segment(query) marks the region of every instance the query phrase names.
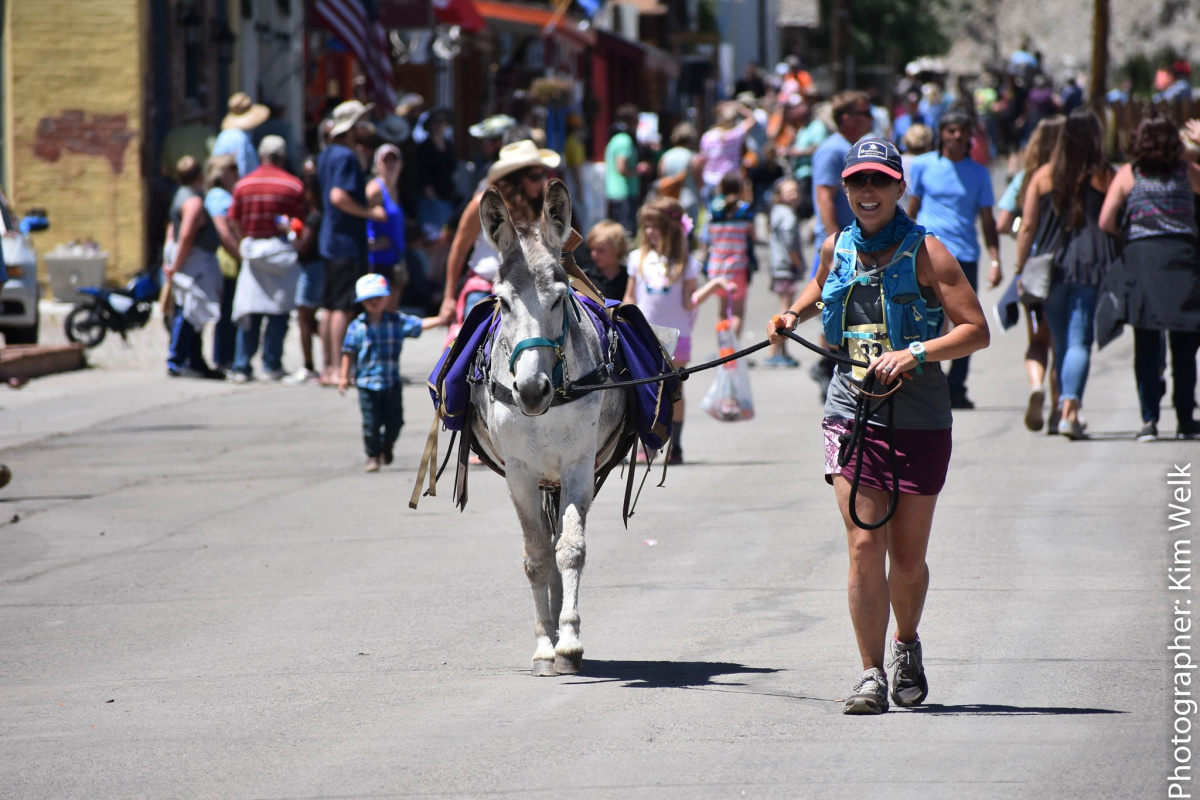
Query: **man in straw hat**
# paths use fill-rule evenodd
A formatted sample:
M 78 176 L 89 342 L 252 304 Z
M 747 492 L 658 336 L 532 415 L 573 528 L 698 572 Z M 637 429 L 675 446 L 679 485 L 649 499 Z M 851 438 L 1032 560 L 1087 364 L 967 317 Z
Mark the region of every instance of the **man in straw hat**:
M 366 196 L 366 177 L 356 151 L 359 126 L 372 107 L 355 100 L 340 103 L 333 111 L 328 145 L 317 160 L 318 181 L 321 188 L 324 214 L 318 239 L 319 252 L 326 264 L 326 279 L 321 307 L 328 310 L 329 321 L 323 332 L 325 360 L 322 383 L 336 383 L 336 366 L 332 357 L 340 349 L 350 320 L 356 311 L 355 282 L 368 272 L 367 219 L 386 223 L 386 211 L 383 206 L 369 207 Z
M 487 178 L 462 213 L 446 265 L 446 280 L 441 315 L 445 323 L 460 323 L 468 308 L 459 302 L 459 280 L 467 263 L 467 255 L 471 256 L 470 268 L 477 274 L 490 271 L 493 276 L 499 264 L 499 255 L 483 235 L 479 214 L 480 199 L 488 187 L 496 186 L 516 219 L 531 218 L 540 215 L 548 178 L 547 170 L 557 168 L 561 159 L 557 152 L 538 148 L 532 140 L 525 139 L 506 145 L 500 151 L 499 157 L 488 170 Z M 452 326 L 451 335 L 457 332 Z
M 221 124 L 222 131 L 218 136 L 213 148 L 212 155 L 227 153 L 233 154 L 237 162 L 239 174 L 245 176 L 259 167 L 259 160 L 250 134 L 271 116 L 268 106 L 254 103 L 248 94 L 240 91 L 230 97 L 227 105 L 228 111 Z

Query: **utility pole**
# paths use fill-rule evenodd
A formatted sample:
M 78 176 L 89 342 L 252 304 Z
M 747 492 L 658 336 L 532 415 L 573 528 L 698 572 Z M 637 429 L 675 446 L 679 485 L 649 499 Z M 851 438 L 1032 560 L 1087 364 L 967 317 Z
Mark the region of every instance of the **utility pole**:
M 1103 113 L 1107 88 L 1108 54 L 1109 22 L 1109 0 L 1094 0 L 1094 7 L 1092 53 L 1089 98 L 1091 108 L 1103 119 Z
M 846 4 L 846 0 L 834 0 L 833 4 L 832 37 L 832 55 L 833 89 L 835 93 L 846 90 L 848 80 L 846 70 L 847 54 L 846 50 L 847 22 L 849 14 Z

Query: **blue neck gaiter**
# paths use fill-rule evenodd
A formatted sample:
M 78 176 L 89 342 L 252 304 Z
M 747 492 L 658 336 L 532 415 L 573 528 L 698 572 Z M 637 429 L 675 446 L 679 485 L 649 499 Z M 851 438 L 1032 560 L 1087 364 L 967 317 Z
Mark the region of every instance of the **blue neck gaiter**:
M 864 238 L 863 232 L 856 218 L 851 229 L 852 240 L 855 247 L 859 252 L 866 253 L 878 252 L 902 241 L 912 229 L 915 224 L 901 208 L 897 207 L 895 216 L 886 226 L 869 239 Z

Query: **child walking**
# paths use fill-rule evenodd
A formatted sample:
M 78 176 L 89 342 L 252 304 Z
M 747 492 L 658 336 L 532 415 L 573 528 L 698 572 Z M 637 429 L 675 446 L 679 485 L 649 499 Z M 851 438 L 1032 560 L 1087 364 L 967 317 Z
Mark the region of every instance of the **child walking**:
M 386 310 L 391 288 L 382 274 L 369 274 L 357 279 L 355 302 L 363 305 L 366 310 L 349 324 L 342 348 L 342 356 L 338 390 L 343 396 L 350 382 L 351 364 L 356 366 L 355 382 L 358 391 L 363 422 L 364 445 L 367 457 L 364 468 L 365 472 L 377 472 L 382 464 L 390 464 L 393 459 L 393 448 L 403 425 L 402 385 L 399 370 L 399 359 L 403 338 L 419 336 L 425 328 L 436 327 L 441 323 L 438 317 L 420 318 Z
M 731 297 L 734 336 L 739 337 L 750 276 L 758 268 L 754 248 L 754 214 L 751 205 L 743 200 L 744 182 L 739 173 L 735 171 L 726 174 L 720 181 L 719 195 L 710 202 L 707 228 L 702 239 L 707 248 L 706 271 L 710 278 L 726 278 L 736 286 Z
M 677 329 L 680 335 L 672 361 L 677 368 L 685 368 L 690 358 L 695 307 L 715 292 L 728 292 L 734 288 L 733 283 L 723 278 L 713 280 L 697 291 L 696 286 L 701 270 L 699 262 L 688 254 L 686 239 L 692 225 L 678 201 L 672 198 L 661 196 L 648 201 L 639 211 L 639 247 L 629 255 L 627 272 L 630 277 L 623 302 L 636 304 L 650 324 Z M 682 398 L 673 409 L 673 432 L 668 457 L 669 464 L 683 464 L 682 431 L 685 409 Z
M 786 312 L 795 300 L 796 291 L 803 274 L 803 260 L 797 209 L 800 199 L 799 184 L 795 179 L 785 178 L 777 183 L 772 198 L 773 205 L 770 214 L 770 252 L 772 289 L 779 301 L 779 314 Z M 772 346 L 772 355 L 764 362 L 767 367 L 796 368 L 800 363 L 787 353 L 786 339 Z
M 584 272 L 606 299 L 621 301 L 625 297 L 629 280 L 626 264 L 629 250 L 623 227 L 618 222 L 606 219 L 599 222 L 590 229 L 585 240 L 591 259 L 591 266 Z

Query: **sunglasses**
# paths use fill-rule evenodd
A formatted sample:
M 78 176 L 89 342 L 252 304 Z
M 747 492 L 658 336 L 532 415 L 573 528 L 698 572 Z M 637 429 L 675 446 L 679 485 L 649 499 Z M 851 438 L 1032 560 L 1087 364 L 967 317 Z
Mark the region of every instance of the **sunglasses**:
M 546 174 L 544 170 L 537 169 L 525 172 L 523 177 L 531 181 L 541 181 L 546 178 Z
M 861 173 L 856 173 L 842 179 L 845 186 L 856 189 L 860 189 L 865 187 L 869 183 L 876 188 L 888 188 L 894 186 L 898 181 L 891 176 L 878 172 L 865 172 Z

